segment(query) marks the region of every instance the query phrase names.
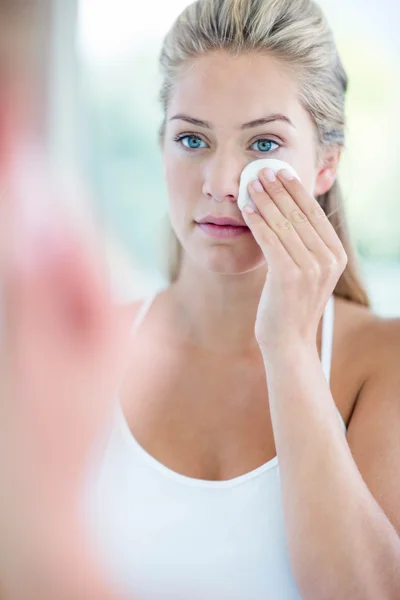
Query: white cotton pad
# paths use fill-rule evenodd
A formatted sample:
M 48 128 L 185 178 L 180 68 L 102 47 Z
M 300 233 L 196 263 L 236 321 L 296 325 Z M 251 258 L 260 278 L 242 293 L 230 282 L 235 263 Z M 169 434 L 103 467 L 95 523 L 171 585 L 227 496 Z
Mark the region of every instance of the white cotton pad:
M 257 178 L 261 170 L 268 167 L 272 169 L 276 173 L 282 169 L 286 169 L 292 173 L 297 179 L 300 179 L 295 170 L 287 163 L 283 161 L 275 159 L 261 159 L 250 162 L 244 169 L 241 174 L 238 198 L 238 205 L 241 211 L 246 204 L 250 204 L 255 210 L 255 207 L 248 192 L 248 185 Z

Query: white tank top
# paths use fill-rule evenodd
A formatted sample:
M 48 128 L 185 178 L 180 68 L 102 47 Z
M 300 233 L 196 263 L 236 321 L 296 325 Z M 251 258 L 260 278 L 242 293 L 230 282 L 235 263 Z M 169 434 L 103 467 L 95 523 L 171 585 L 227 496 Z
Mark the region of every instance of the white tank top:
M 97 546 L 104 559 L 104 567 L 117 590 L 128 598 L 143 600 L 298 600 L 300 596 L 290 567 L 283 515 L 278 457 L 247 473 L 226 481 L 207 481 L 184 476 L 163 465 L 142 448 L 132 435 L 118 402 L 115 420 L 101 463 L 90 482 L 87 508 L 89 523 L 93 530 Z M 323 315 L 321 363 L 329 383 L 330 376 L 334 315 L 334 298 L 332 294 Z M 151 298 L 144 305 L 136 321 L 137 326 L 144 317 L 152 302 Z M 345 433 L 346 427 L 338 411 Z

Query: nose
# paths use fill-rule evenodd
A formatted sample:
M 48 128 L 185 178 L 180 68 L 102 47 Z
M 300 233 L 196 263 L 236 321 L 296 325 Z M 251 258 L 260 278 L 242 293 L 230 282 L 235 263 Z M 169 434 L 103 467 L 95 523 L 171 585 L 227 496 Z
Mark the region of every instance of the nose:
M 225 157 L 218 157 L 214 156 L 206 165 L 204 175 L 203 194 L 209 199 L 218 202 L 237 202 L 240 182 L 240 174 L 245 166 L 241 161 L 225 155 Z

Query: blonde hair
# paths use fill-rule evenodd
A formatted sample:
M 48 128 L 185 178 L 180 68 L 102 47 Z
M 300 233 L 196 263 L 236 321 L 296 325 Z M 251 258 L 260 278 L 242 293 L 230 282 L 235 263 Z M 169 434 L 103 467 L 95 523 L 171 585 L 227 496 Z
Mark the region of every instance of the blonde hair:
M 160 144 L 164 141 L 167 109 L 171 93 L 182 71 L 197 57 L 213 51 L 223 50 L 233 56 L 243 53 L 267 53 L 277 58 L 295 75 L 298 82 L 300 100 L 313 119 L 316 127 L 318 142 L 318 152 L 330 146 L 344 147 L 345 129 L 344 107 L 348 81 L 336 47 L 332 32 L 320 7 L 312 0 L 198 0 L 186 8 L 177 18 L 164 40 L 160 58 L 160 67 L 163 78 L 160 99 L 164 113 L 164 119 L 159 132 Z M 317 199 L 330 220 L 342 243 L 348 257 L 348 263 L 335 288 L 334 294 L 367 307 L 371 307 L 370 299 L 362 278 L 356 254 L 350 239 L 340 187 L 337 180 L 329 191 Z M 183 248 L 170 226 L 168 276 L 171 283 L 178 277 Z

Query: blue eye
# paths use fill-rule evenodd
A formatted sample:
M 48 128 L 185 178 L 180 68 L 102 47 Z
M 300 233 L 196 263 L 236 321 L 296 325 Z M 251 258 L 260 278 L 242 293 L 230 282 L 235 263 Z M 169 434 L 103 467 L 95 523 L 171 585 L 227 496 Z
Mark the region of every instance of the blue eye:
M 173 139 L 177 142 L 182 142 L 184 147 L 193 150 L 198 149 L 202 146 L 197 145 L 200 143 L 206 144 L 198 137 L 194 135 L 190 135 L 186 134 L 186 135 L 179 136 Z M 182 141 L 184 140 L 188 140 L 188 145 L 187 145 Z
M 196 135 L 192 134 L 185 134 L 183 135 L 179 135 L 173 139 L 174 141 L 181 144 L 186 148 L 190 150 L 195 150 L 207 147 L 207 144 L 200 138 Z M 259 147 L 253 150 L 263 153 L 269 153 L 274 150 L 280 147 L 280 144 L 269 139 L 261 138 L 255 142 L 250 148 L 257 144 Z
M 259 147 L 256 151 L 267 153 L 271 151 L 271 150 L 275 150 L 276 148 L 271 149 L 271 145 L 275 145 L 278 149 L 280 146 L 279 144 L 268 139 L 258 139 L 252 146 L 256 145 L 254 144 L 258 144 L 262 147 Z

